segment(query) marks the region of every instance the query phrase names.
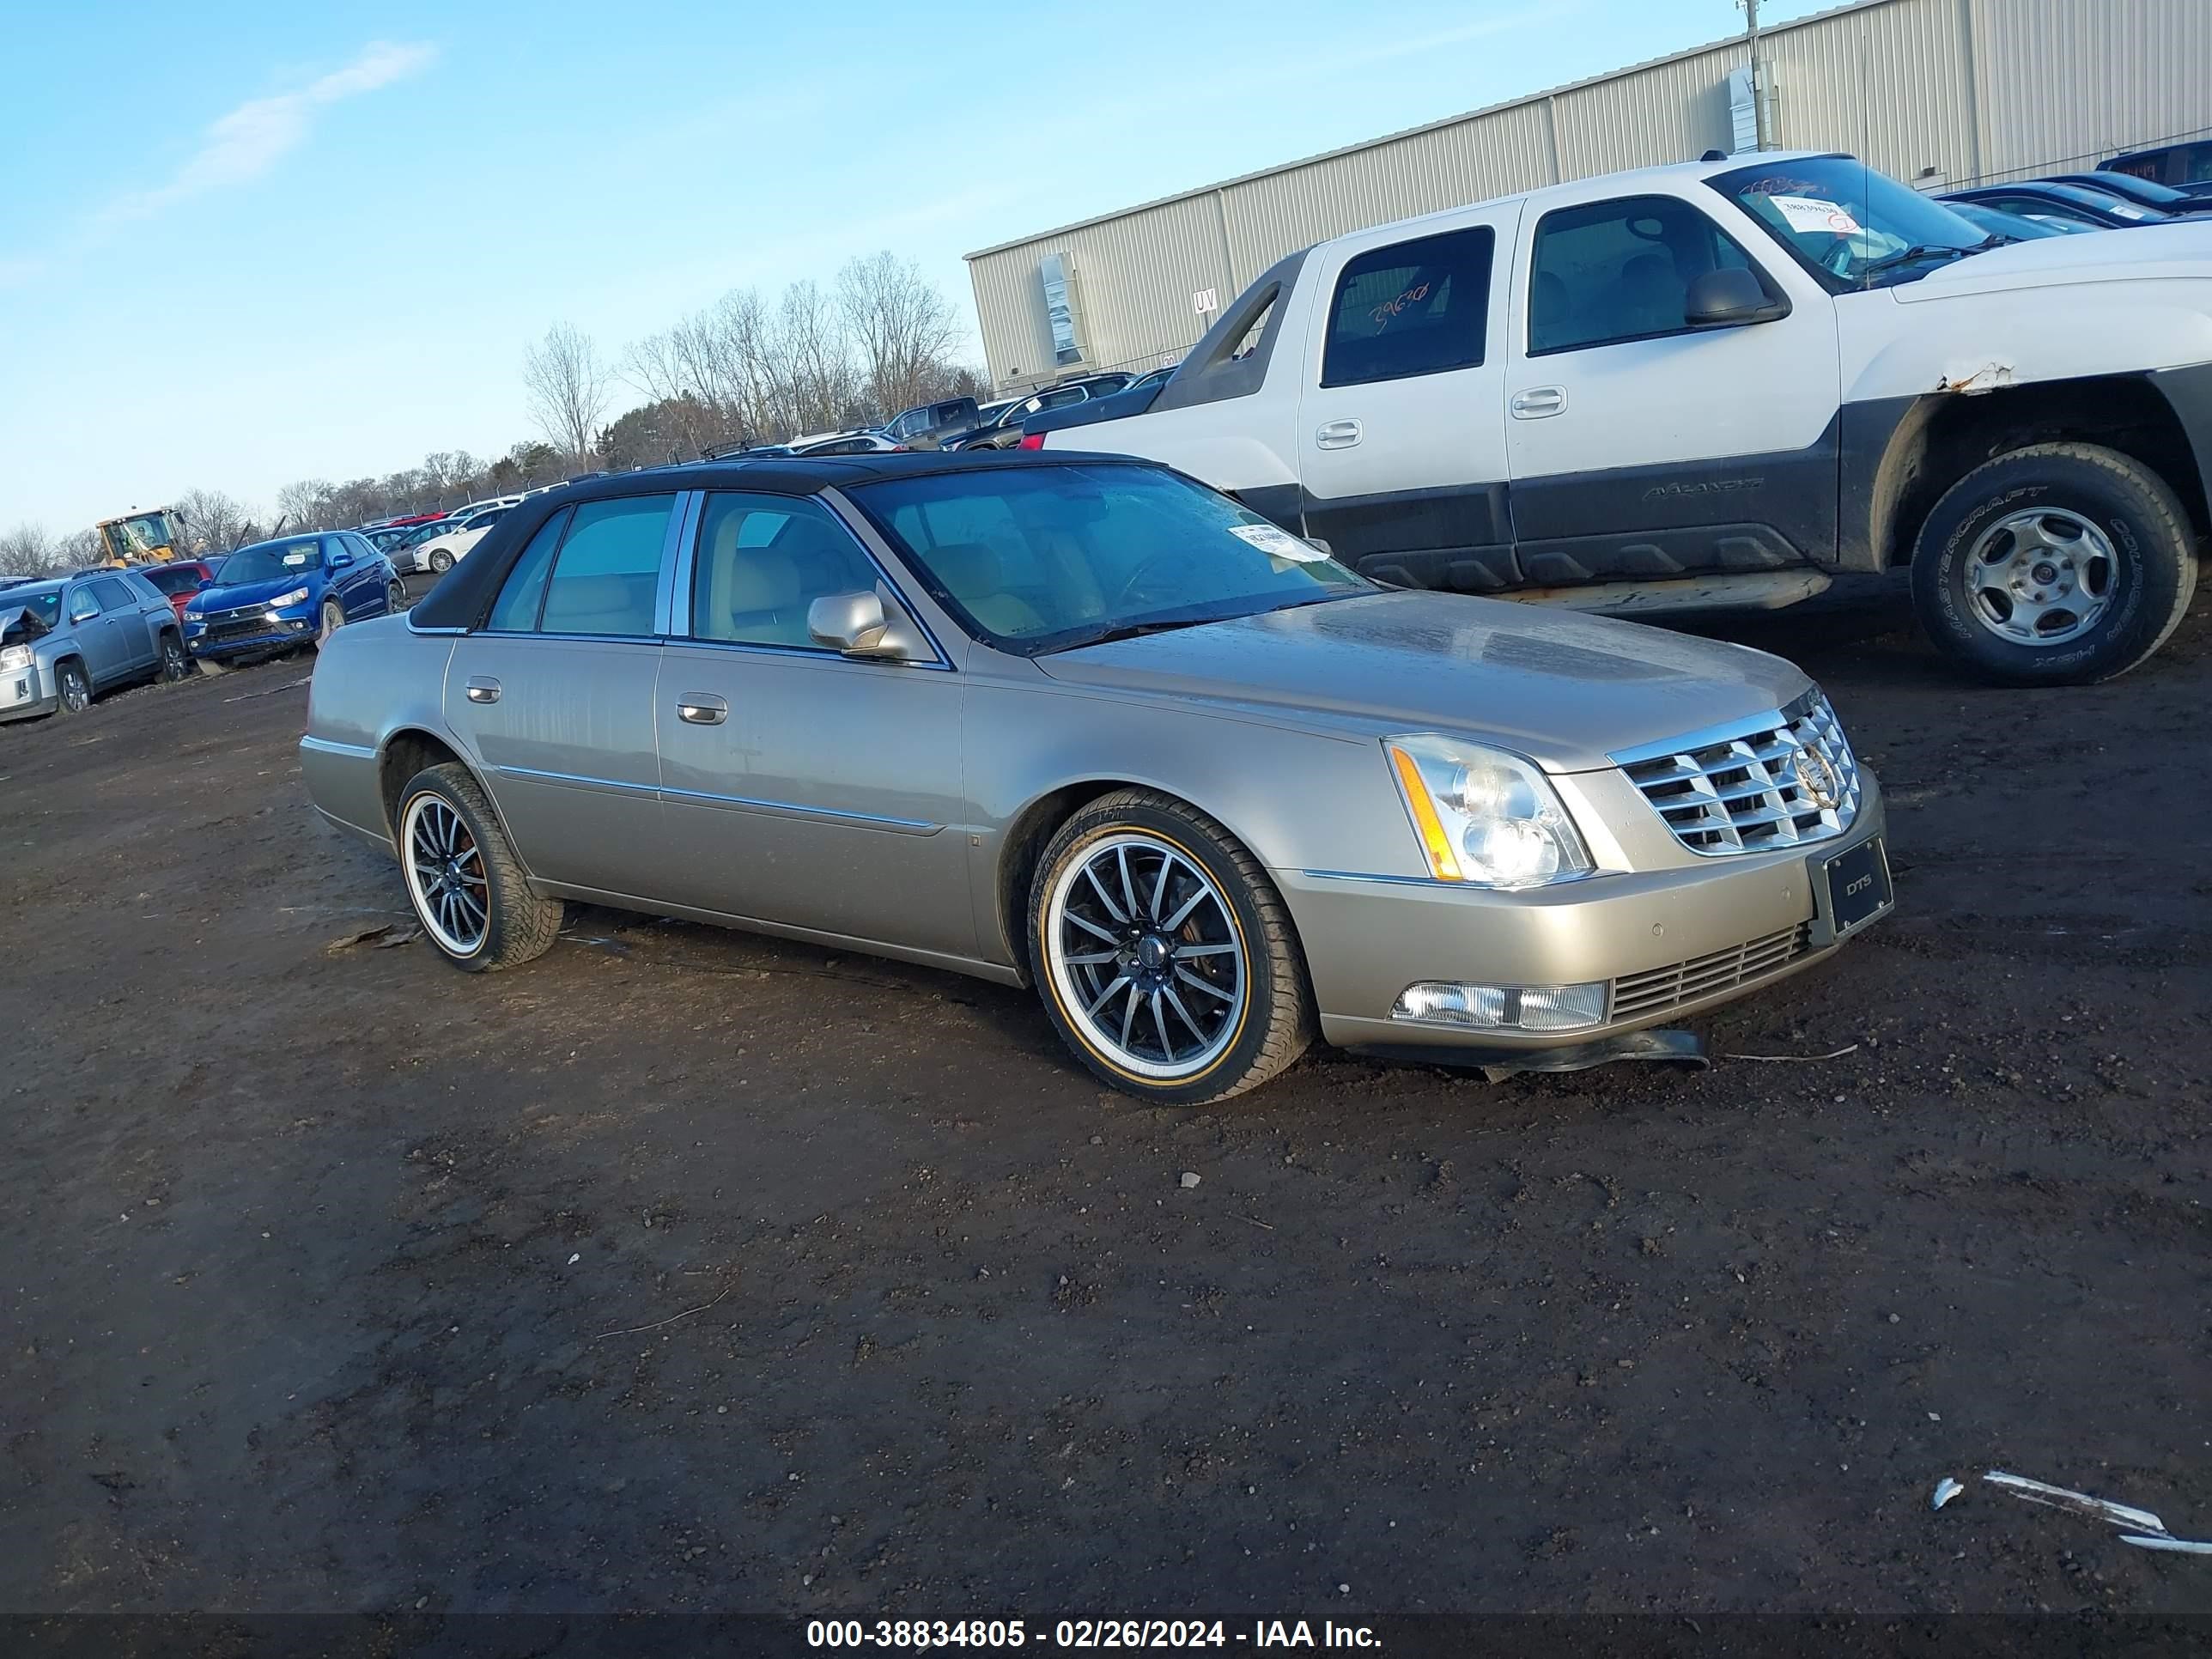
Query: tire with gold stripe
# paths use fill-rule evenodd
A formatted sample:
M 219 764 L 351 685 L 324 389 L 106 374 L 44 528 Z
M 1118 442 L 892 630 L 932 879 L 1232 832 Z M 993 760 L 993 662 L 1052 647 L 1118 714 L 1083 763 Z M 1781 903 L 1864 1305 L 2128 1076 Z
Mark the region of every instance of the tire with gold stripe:
M 1228 1097 L 1261 1085 L 1291 1064 L 1311 1042 L 1316 1023 L 1303 955 L 1285 906 L 1259 862 L 1218 823 L 1185 802 L 1150 791 L 1129 788 L 1103 796 L 1068 819 L 1047 848 L 1032 879 L 1028 931 L 1035 976 L 1048 1013 L 1072 1049 L 1099 1078 L 1131 1094 L 1167 1104 L 1199 1104 Z

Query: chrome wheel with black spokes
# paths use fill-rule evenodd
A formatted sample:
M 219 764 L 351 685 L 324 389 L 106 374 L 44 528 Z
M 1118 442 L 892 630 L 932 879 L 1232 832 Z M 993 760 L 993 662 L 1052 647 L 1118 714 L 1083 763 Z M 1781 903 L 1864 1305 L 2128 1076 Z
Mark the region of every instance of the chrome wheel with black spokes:
M 483 949 L 490 920 L 489 885 L 482 850 L 459 811 L 436 794 L 425 793 L 410 801 L 403 827 L 403 857 L 410 894 L 423 927 L 450 956 L 467 958 Z
M 1103 796 L 1070 817 L 1045 847 L 1030 885 L 1030 957 L 1047 1011 L 1073 1051 L 1099 1076 L 1127 1092 L 1169 1103 L 1194 1104 L 1224 1098 L 1255 1086 L 1288 1066 L 1310 1042 L 1314 1023 L 1304 963 L 1285 906 L 1259 862 L 1218 824 L 1187 803 L 1147 791 L 1127 788 Z
M 399 793 L 394 825 L 408 896 L 427 937 L 451 963 L 468 972 L 491 971 L 531 961 L 550 949 L 557 937 L 564 910 L 562 902 L 537 892 L 507 839 L 500 820 L 474 775 L 459 762 L 445 762 L 420 770 Z
M 1051 971 L 1087 1036 L 1119 1064 L 1146 1078 L 1169 1082 L 1204 1069 L 1234 1036 L 1247 995 L 1244 951 L 1228 902 L 1194 861 L 1160 838 L 1139 832 L 1106 837 L 1063 871 L 1050 900 Z

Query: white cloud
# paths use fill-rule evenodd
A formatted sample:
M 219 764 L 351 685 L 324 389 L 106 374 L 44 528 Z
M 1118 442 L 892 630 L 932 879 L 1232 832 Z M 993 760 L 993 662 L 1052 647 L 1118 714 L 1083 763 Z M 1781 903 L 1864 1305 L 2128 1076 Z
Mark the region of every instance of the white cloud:
M 211 123 L 198 147 L 166 184 L 118 198 L 95 216 L 95 223 L 108 224 L 145 217 L 182 201 L 260 177 L 307 137 L 318 111 L 349 98 L 380 89 L 426 68 L 436 57 L 436 48 L 427 45 L 376 42 L 366 46 L 350 63 L 298 88 L 244 103 Z

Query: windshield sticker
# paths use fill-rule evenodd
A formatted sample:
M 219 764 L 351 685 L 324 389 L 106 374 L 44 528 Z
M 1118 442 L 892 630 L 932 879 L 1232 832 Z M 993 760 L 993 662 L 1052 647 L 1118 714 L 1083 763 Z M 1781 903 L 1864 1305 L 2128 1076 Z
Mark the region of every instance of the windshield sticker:
M 2143 209 L 2123 204 L 2115 203 L 2109 210 L 2114 216 L 2130 220 L 2140 220 L 2146 216 Z
M 307 562 L 308 555 L 304 552 L 295 552 L 284 555 L 283 562 L 288 568 L 303 567 Z
M 1777 194 L 1769 198 L 1792 232 L 1849 235 L 1861 233 L 1862 228 L 1850 211 L 1836 203 L 1812 197 Z
M 1298 562 L 1319 562 L 1327 561 L 1328 555 L 1271 524 L 1239 524 L 1228 526 L 1229 532 L 1269 556 Z

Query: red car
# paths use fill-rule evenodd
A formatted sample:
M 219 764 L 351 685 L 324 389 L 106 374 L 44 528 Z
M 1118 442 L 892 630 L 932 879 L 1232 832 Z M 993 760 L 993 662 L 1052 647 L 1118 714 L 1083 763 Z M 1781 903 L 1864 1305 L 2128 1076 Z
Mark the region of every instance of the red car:
M 200 560 L 183 560 L 139 567 L 138 571 L 167 599 L 180 621 L 190 598 L 215 577 L 214 565 Z

